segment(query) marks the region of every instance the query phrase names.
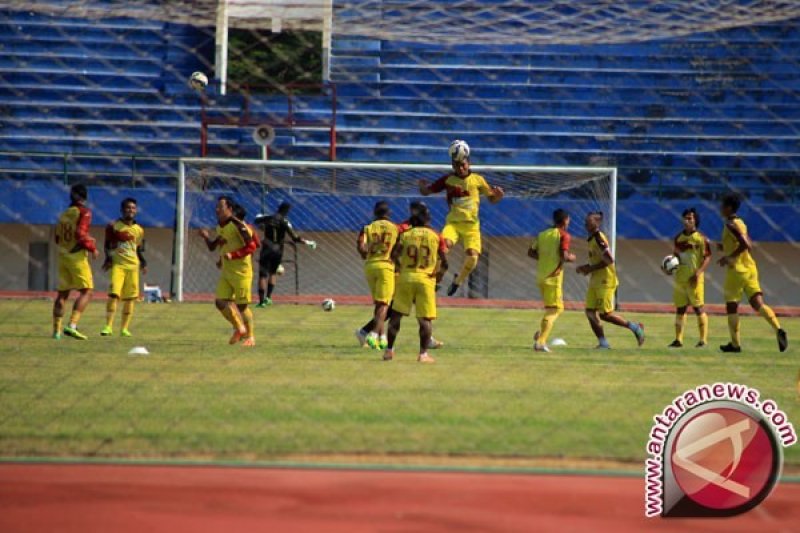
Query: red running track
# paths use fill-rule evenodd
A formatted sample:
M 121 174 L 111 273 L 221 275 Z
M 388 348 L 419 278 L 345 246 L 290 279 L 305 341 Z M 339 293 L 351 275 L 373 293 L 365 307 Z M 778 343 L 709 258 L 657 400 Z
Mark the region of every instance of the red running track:
M 606 531 L 618 533 L 648 530 L 665 531 L 796 531 L 800 520 L 800 484 L 782 484 L 759 508 L 735 518 L 680 520 L 646 519 L 643 515 L 643 480 L 639 478 L 593 476 L 331 470 L 178 466 L 0 464 L 0 531 L 121 532 L 294 531 L 341 532 L 548 531 Z

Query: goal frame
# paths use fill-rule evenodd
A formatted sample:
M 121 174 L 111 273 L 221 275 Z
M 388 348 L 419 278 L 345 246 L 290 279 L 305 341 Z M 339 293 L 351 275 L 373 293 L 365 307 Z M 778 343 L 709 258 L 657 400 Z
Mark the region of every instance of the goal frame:
M 185 157 L 178 160 L 176 211 L 173 261 L 172 270 L 172 289 L 175 301 L 182 302 L 184 298 L 183 290 L 186 235 L 185 209 L 186 205 L 186 166 L 190 164 L 228 164 L 248 167 L 279 168 L 304 168 L 311 167 L 344 170 L 350 169 L 393 170 L 400 168 L 411 170 L 439 172 L 447 172 L 453 170 L 450 164 L 439 164 L 329 161 L 247 159 L 223 158 Z M 562 173 L 591 171 L 608 173 L 610 181 L 609 187 L 610 201 L 609 224 L 609 238 L 612 255 L 616 258 L 617 222 L 617 167 L 509 165 L 471 165 L 471 169 L 477 172 L 495 171 L 504 172 L 527 172 Z

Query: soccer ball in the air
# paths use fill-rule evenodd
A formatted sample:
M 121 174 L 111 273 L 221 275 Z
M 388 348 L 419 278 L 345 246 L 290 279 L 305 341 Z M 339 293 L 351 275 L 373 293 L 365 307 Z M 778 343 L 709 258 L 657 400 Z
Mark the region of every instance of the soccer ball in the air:
M 460 162 L 468 158 L 470 154 L 470 147 L 465 141 L 461 140 L 454 140 L 450 145 L 448 150 L 450 157 L 452 161 Z
M 662 259 L 661 268 L 664 273 L 668 275 L 672 275 L 678 268 L 680 263 L 679 258 L 673 255 L 668 255 Z
M 190 87 L 197 91 L 201 91 L 205 89 L 208 84 L 208 80 L 207 76 L 203 73 L 198 71 L 193 73 L 190 77 L 189 82 Z
M 276 274 L 280 276 L 285 274 L 285 269 L 283 265 L 281 264 L 279 264 L 276 270 Z
M 333 299 L 329 298 L 323 301 L 321 305 L 322 305 L 322 309 L 327 312 L 333 311 L 335 308 L 335 302 Z

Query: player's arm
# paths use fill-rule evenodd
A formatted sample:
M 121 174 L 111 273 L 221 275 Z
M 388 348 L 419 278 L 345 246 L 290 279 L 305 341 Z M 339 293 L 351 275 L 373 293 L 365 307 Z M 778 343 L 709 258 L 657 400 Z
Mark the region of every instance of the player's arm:
M 588 275 L 596 271 L 605 269 L 614 264 L 614 259 L 607 242 L 598 235 L 595 238 L 598 245 L 602 249 L 601 262 L 594 264 L 585 264 L 578 267 L 577 270 L 578 274 Z
M 142 239 L 141 243 L 137 246 L 136 251 L 142 273 L 147 274 L 147 262 L 144 256 L 145 248 L 145 241 Z
M 252 254 L 255 250 L 257 246 L 253 234 L 244 222 L 238 219 L 234 218 L 230 221 L 235 226 L 244 245 L 238 249 L 225 254 L 226 259 L 231 260 L 236 259 L 240 259 Z
M 704 272 L 707 268 L 711 262 L 712 255 L 711 248 L 711 244 L 708 238 L 704 238 L 704 255 L 703 260 L 701 264 L 695 273 L 695 276 L 698 276 Z
M 682 232 L 680 232 L 674 237 L 673 242 L 673 249 L 672 253 L 677 257 L 679 257 L 681 251 L 680 246 L 678 240 Z
M 421 195 L 426 196 L 440 192 L 446 189 L 446 181 L 449 176 L 443 176 L 430 184 L 425 180 L 419 180 L 418 183 L 419 191 Z
M 436 282 L 439 284 L 442 280 L 449 267 L 449 264 L 447 258 L 448 249 L 445 241 L 440 235 L 439 237 L 438 258 L 436 271 Z
M 403 245 L 398 241 L 393 248 L 390 254 L 390 256 L 396 268 L 400 269 L 400 260 L 403 250 Z
M 104 262 L 102 266 L 102 271 L 108 271 L 112 265 L 112 260 L 111 253 L 116 244 L 115 231 L 113 227 L 113 222 L 107 225 L 105 229 L 104 244 L 103 248 L 105 256 Z
M 738 242 L 738 247 L 728 255 L 721 258 L 717 263 L 721 266 L 725 266 L 732 262 L 742 253 L 746 251 L 750 251 L 752 248 L 752 244 L 748 236 L 742 233 L 734 221 L 728 221 L 726 224 L 727 229 L 734 235 Z
M 560 245 L 561 259 L 563 263 L 570 262 L 574 262 L 577 258 L 575 254 L 571 253 L 570 249 L 571 241 L 571 237 L 567 232 L 562 232 L 561 236 Z
M 362 259 L 366 260 L 368 256 L 368 252 L 366 234 L 364 228 L 362 228 L 358 236 L 356 243 L 356 247 L 358 252 Z
M 534 238 L 527 252 L 528 257 L 538 261 L 539 260 L 538 243 L 538 239 Z
M 211 240 L 210 233 L 207 229 L 203 228 L 198 231 L 199 236 L 204 239 L 206 245 L 209 251 L 214 251 L 218 246 L 222 245 L 222 239 L 218 236 Z
M 86 249 L 91 255 L 93 259 L 97 258 L 99 254 L 96 245 L 96 241 L 89 234 L 89 229 L 91 222 L 91 213 L 88 209 L 82 208 L 81 207 L 78 220 L 76 227 L 75 234 L 76 245 L 74 251 L 78 251 L 81 249 Z
M 303 238 L 295 232 L 291 224 L 288 220 L 284 220 L 285 230 L 294 243 L 302 242 L 304 244 L 308 246 L 312 249 L 316 249 L 317 244 L 315 241 Z
M 486 180 L 482 178 L 482 182 L 479 188 L 479 192 L 488 198 L 491 204 L 495 204 L 502 200 L 504 196 L 504 189 L 501 187 L 496 187 L 490 186 Z

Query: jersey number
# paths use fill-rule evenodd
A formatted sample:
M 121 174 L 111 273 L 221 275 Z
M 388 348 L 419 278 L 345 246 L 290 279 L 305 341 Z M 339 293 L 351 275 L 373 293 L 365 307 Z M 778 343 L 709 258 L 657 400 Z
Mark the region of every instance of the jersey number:
M 392 236 L 390 233 L 373 233 L 371 236 L 371 243 L 369 249 L 369 255 L 372 256 L 386 253 L 390 247 Z
M 425 269 L 430 266 L 431 254 L 431 250 L 429 246 L 423 244 L 418 247 L 415 245 L 410 245 L 405 249 L 406 255 L 411 261 L 407 266 L 410 268 L 416 268 Z
M 71 242 L 73 238 L 74 233 L 74 229 L 71 224 L 62 222 L 57 225 L 56 230 L 56 242 L 58 243 Z

